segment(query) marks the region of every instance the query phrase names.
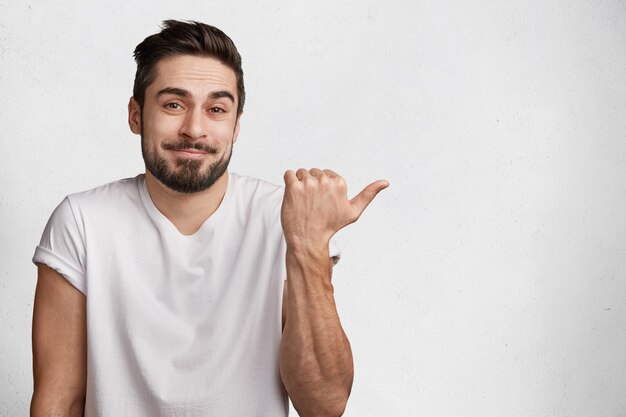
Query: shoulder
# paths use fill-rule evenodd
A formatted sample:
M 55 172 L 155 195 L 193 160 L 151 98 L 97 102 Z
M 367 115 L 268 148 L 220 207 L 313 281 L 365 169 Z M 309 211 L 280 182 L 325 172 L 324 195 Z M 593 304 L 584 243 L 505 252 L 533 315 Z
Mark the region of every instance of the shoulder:
M 98 187 L 68 195 L 66 199 L 72 208 L 76 208 L 81 207 L 86 208 L 92 206 L 100 208 L 104 208 L 108 205 L 116 205 L 125 200 L 139 200 L 139 189 L 144 179 L 143 173 L 135 177 L 122 179 L 98 186 Z

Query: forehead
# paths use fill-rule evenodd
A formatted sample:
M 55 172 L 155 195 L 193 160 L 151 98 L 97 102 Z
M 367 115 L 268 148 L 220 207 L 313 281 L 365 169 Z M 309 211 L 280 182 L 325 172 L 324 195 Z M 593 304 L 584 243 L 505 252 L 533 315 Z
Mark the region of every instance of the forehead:
M 156 66 L 156 75 L 153 81 L 148 87 L 145 95 L 154 94 L 164 88 L 170 87 L 175 88 L 181 88 L 189 91 L 194 95 L 205 96 L 209 93 L 215 91 L 229 91 L 235 97 L 237 97 L 236 78 L 234 71 L 229 67 L 225 65 L 215 58 L 209 57 L 186 55 L 180 55 L 159 61 Z

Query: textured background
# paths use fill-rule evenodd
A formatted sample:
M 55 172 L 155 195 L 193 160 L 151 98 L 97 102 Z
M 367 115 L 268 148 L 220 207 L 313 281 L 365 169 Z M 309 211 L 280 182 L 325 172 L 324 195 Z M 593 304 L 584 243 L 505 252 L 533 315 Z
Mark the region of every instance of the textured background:
M 133 48 L 165 18 L 197 19 L 220 27 L 234 39 L 243 56 L 248 98 L 231 170 L 280 183 L 285 168 L 331 167 L 346 177 L 351 194 L 378 177 L 388 179 L 392 185 L 368 209 L 359 222 L 337 235 L 344 257 L 335 270 L 336 296 L 341 316 L 355 353 L 356 379 L 346 416 L 511 416 L 626 416 L 626 3 L 622 1 L 427 1 L 217 2 L 38 1 L 0 3 L 0 233 L 0 416 L 26 415 L 31 391 L 30 327 L 36 268 L 29 261 L 48 217 L 64 195 L 143 171 L 138 138 L 128 131 L 125 113 L 134 75 Z

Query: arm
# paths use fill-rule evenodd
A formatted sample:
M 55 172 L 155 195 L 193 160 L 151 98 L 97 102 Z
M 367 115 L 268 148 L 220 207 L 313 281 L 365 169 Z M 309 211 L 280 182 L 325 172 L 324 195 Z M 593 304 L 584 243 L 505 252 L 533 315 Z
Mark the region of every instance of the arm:
M 281 218 L 287 244 L 286 262 L 287 274 L 285 321 L 279 356 L 280 373 L 286 389 L 296 409 L 301 416 L 339 416 L 343 414 L 352 385 L 353 375 L 353 361 L 349 342 L 342 328 L 335 305 L 331 280 L 332 265 L 328 252 L 328 243 L 333 234 L 345 226 L 357 220 L 366 207 L 380 191 L 388 186 L 387 181 L 378 181 L 369 185 L 351 201 L 347 199 L 345 181 L 332 171 L 315 169 L 308 171 L 301 169 L 296 172 L 288 171 L 285 175 L 285 194 L 281 214 Z
M 33 360 L 34 392 L 31 403 L 31 417 L 66 417 L 83 416 L 86 387 L 86 300 L 84 295 L 70 284 L 64 277 L 46 265 L 38 264 L 38 278 L 34 306 L 32 336 L 33 340 Z

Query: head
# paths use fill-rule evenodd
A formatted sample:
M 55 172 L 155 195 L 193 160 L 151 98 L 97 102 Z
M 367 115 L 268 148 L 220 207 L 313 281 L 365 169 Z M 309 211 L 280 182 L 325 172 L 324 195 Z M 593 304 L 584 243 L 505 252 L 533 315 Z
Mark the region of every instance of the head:
M 167 20 L 161 32 L 150 36 L 137 46 L 134 54 L 137 65 L 133 94 L 129 104 L 129 121 L 132 131 L 141 135 L 142 150 L 147 172 L 166 186 L 176 191 L 190 193 L 202 191 L 210 187 L 225 174 L 239 129 L 239 118 L 243 110 L 245 95 L 240 56 L 231 40 L 217 28 L 197 22 L 183 22 Z
M 233 41 L 223 32 L 218 28 L 202 23 L 193 21 L 189 22 L 173 20 L 164 20 L 161 32 L 149 36 L 134 49 L 134 56 L 137 66 L 133 89 L 133 96 L 141 108 L 143 108 L 146 88 L 153 82 L 156 75 L 156 67 L 159 61 L 181 55 L 188 55 L 210 57 L 215 58 L 234 71 L 237 82 L 237 114 L 242 115 L 245 99 L 245 92 L 241 57 Z

